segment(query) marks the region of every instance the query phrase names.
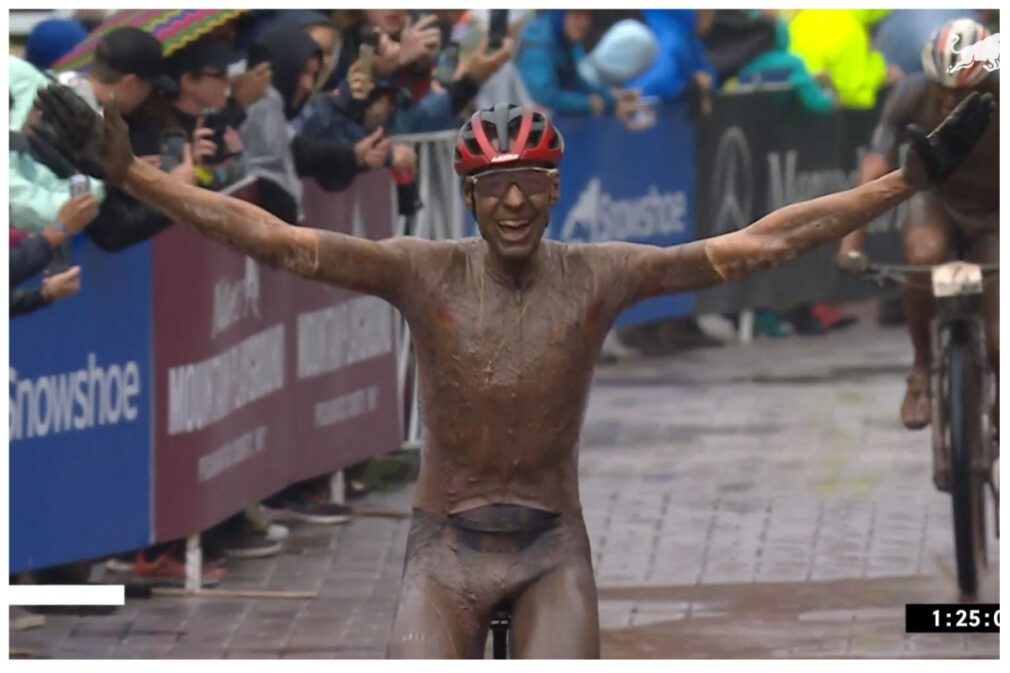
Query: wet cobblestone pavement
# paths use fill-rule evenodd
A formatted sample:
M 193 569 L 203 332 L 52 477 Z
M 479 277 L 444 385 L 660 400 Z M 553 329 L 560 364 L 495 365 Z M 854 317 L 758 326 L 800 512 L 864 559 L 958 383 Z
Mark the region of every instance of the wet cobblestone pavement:
M 998 635 L 904 634 L 904 603 L 957 601 L 949 498 L 931 486 L 928 431 L 909 433 L 899 426 L 898 410 L 911 353 L 904 330 L 861 326 L 847 332 L 694 351 L 673 357 L 635 360 L 599 368 L 583 435 L 581 491 L 599 588 L 603 656 L 647 658 L 998 657 Z M 44 627 L 10 633 L 10 647 L 53 658 L 255 658 L 382 657 L 394 615 L 407 529 L 406 519 L 362 517 L 343 527 L 293 525 L 284 553 L 269 559 L 232 562 L 222 588 L 263 588 L 319 592 L 315 600 L 254 600 L 215 598 L 160 598 L 133 601 L 108 616 L 47 615 Z M 998 602 L 999 547 L 992 538 L 979 601 Z M 368 497 L 365 505 L 409 509 L 411 487 Z

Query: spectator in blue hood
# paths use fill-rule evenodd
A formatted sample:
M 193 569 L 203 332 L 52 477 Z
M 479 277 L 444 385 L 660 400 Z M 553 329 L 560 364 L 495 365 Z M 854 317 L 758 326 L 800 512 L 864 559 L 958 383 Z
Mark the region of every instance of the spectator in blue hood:
M 48 70 L 60 59 L 72 50 L 87 37 L 87 30 L 77 21 L 66 19 L 49 19 L 36 24 L 29 35 L 26 44 L 25 59 L 40 70 Z
M 593 86 L 579 74 L 578 65 L 585 56 L 584 44 L 592 26 L 592 13 L 586 10 L 550 10 L 527 24 L 520 38 L 516 63 L 531 97 L 539 104 L 559 114 L 591 114 L 598 116 L 607 113 L 616 113 L 620 117 L 626 116 L 635 108 L 634 95 L 615 96 L 614 92 L 602 86 Z
M 708 94 L 717 86 L 717 74 L 714 67 L 705 59 L 705 47 L 700 37 L 709 31 L 714 17 L 714 10 L 643 10 L 644 21 L 654 32 L 659 42 L 659 53 L 651 68 L 627 85 L 637 90 L 644 96 L 671 99 L 686 95 L 697 111 L 708 112 Z

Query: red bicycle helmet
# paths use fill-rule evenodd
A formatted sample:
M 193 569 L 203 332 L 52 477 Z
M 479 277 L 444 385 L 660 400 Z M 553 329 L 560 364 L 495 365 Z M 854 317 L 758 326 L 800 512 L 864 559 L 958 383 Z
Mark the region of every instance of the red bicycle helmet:
M 454 156 L 454 168 L 459 175 L 465 176 L 485 168 L 512 165 L 522 163 L 538 163 L 556 167 L 561 161 L 564 150 L 563 138 L 546 115 L 530 108 L 507 103 L 499 103 L 492 107 L 476 111 L 460 130 L 457 140 Z

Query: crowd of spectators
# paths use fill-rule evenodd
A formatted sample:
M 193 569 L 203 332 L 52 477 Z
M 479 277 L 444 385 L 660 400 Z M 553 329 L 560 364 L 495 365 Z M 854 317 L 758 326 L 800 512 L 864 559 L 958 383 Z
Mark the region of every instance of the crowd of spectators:
M 776 83 L 792 84 L 800 104 L 816 112 L 874 106 L 882 89 L 918 67 L 918 50 L 930 32 L 951 16 L 946 10 L 548 10 L 544 11 L 252 10 L 168 55 L 155 37 L 137 28 L 120 27 L 104 35 L 87 70 L 63 72 L 57 65 L 103 18 L 94 12 L 40 22 L 28 37 L 23 58 L 9 57 L 11 109 L 10 194 L 11 288 L 44 273 L 36 290 L 12 289 L 11 314 L 33 310 L 74 292 L 88 275 L 66 258 L 66 240 L 81 231 L 110 255 L 156 235 L 173 223 L 126 193 L 93 179 L 85 179 L 87 194 L 72 196 L 72 186 L 83 178 L 49 146 L 33 105 L 36 91 L 54 80 L 72 87 L 97 110 L 114 98 L 128 122 L 135 154 L 181 181 L 220 191 L 233 191 L 256 180 L 260 204 L 292 225 L 303 221 L 303 181 L 315 180 L 324 191 L 346 191 L 363 172 L 389 170 L 397 182 L 401 215 L 418 209 L 415 148 L 394 136 L 457 128 L 471 109 L 503 100 L 533 104 L 564 115 L 613 116 L 633 132 L 654 123 L 653 106 L 664 100 L 686 100 L 696 118 L 710 113 L 713 93 Z M 346 522 L 348 510 L 332 503 L 318 483 L 287 490 L 266 503 L 276 521 Z M 245 515 L 224 525 L 221 536 L 235 556 L 274 552 L 283 533 Z M 164 545 L 137 556 L 132 571 L 182 578 L 180 546 Z M 792 330 L 766 321 L 758 324 L 766 334 L 783 335 Z M 838 315 L 822 312 L 821 329 L 844 323 Z M 999 14 L 956 11 L 992 23 Z M 221 574 L 218 566 L 205 571 L 210 581 Z M 250 544 L 250 528 L 263 539 Z

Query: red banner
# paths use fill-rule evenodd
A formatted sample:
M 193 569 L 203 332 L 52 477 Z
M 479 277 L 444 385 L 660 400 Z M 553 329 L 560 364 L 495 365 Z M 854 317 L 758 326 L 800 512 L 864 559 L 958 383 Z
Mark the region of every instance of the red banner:
M 155 239 L 152 256 L 154 312 L 154 535 L 157 540 L 180 538 L 204 529 L 293 482 L 334 471 L 365 458 L 394 450 L 400 443 L 393 308 L 381 300 L 299 278 L 289 272 L 273 270 L 221 244 L 202 237 L 190 227 L 177 225 Z M 334 194 L 321 191 L 312 180 L 306 182 L 304 225 L 376 239 L 392 235 L 391 189 L 387 175 L 360 176 L 351 190 Z M 255 200 L 254 188 L 239 194 L 240 198 Z

